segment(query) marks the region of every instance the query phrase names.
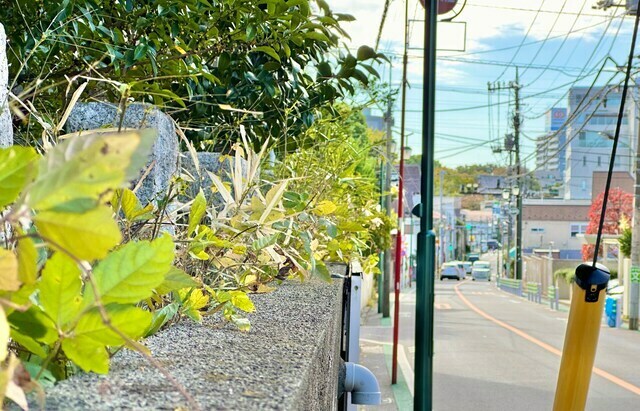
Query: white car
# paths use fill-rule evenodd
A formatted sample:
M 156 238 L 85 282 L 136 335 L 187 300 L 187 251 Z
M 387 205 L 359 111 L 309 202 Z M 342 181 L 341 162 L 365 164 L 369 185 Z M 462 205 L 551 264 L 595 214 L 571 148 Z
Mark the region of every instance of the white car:
M 487 281 L 491 281 L 491 269 L 490 262 L 478 260 L 474 262 L 472 268 L 471 273 L 473 281 L 482 279 L 486 279 Z
M 441 268 L 440 273 L 440 280 L 442 281 L 444 278 L 460 280 L 465 278 L 464 268 L 461 268 L 457 262 L 450 262 L 448 263 L 444 263 Z

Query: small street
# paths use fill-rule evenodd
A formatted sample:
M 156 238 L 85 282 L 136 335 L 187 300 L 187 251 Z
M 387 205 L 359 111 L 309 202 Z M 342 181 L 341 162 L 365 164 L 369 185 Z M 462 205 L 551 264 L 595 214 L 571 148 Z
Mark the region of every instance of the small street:
M 454 281 L 436 281 L 434 374 L 433 389 L 435 410 L 544 410 L 552 407 L 568 312 L 568 307 L 562 305 L 559 312 L 550 310 L 547 304 L 536 304 L 497 289 L 494 282 Z M 640 376 L 635 361 L 640 355 L 640 334 L 626 329 L 610 328 L 603 323 L 587 406 L 589 410 L 615 409 L 626 410 L 636 408 L 640 399 Z M 400 342 L 403 352 L 399 353 L 399 384 L 391 388 L 383 386 L 383 406 L 371 409 L 404 410 L 412 409 L 414 339 L 415 288 L 403 290 L 401 297 L 400 328 Z M 373 307 L 366 316 L 361 336 L 363 363 L 373 369 L 383 385 L 390 384 L 392 326 L 386 319 L 381 319 Z M 386 366 L 379 364 L 384 357 Z

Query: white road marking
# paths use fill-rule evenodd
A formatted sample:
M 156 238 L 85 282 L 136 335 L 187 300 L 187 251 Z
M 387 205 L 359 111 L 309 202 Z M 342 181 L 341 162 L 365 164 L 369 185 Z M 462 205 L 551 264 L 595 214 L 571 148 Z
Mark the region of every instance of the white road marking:
M 511 299 L 510 299 L 509 301 L 513 303 L 519 304 L 522 302 L 520 301 L 515 300 Z
M 406 355 L 406 353 L 403 344 L 398 344 L 398 364 L 399 366 L 412 397 L 414 396 L 414 373 Z M 361 338 L 360 339 L 361 342 L 371 343 L 383 345 L 387 345 L 392 346 L 393 344 L 391 343 Z M 413 347 L 414 352 L 416 347 Z

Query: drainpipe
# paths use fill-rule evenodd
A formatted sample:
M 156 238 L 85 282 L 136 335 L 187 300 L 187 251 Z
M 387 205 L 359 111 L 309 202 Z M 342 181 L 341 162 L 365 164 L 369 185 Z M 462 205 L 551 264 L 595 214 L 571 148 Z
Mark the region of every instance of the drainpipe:
M 344 381 L 343 392 L 351 392 L 351 404 L 377 405 L 381 404 L 381 393 L 377 379 L 369 369 L 363 366 L 350 362 L 344 364 L 343 372 L 345 376 Z

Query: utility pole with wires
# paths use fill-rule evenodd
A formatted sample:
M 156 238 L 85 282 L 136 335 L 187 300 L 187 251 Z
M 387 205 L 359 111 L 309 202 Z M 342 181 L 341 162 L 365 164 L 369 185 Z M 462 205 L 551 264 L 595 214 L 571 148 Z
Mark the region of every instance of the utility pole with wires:
M 512 124 L 514 131 L 513 135 L 508 135 L 505 139 L 505 144 L 504 151 L 515 151 L 515 168 L 516 184 L 511 192 L 516 198 L 517 217 L 515 242 L 516 250 L 515 273 L 514 278 L 521 279 L 523 274 L 522 269 L 522 200 L 524 192 L 520 154 L 520 135 L 522 123 L 522 119 L 520 107 L 520 91 L 522 86 L 519 82 L 519 71 L 517 66 L 515 81 L 511 81 L 507 83 L 501 82 L 488 83 L 488 91 L 491 92 L 502 90 L 514 90 L 514 111 L 512 119 Z M 498 152 L 498 148 L 494 148 L 494 152 Z

